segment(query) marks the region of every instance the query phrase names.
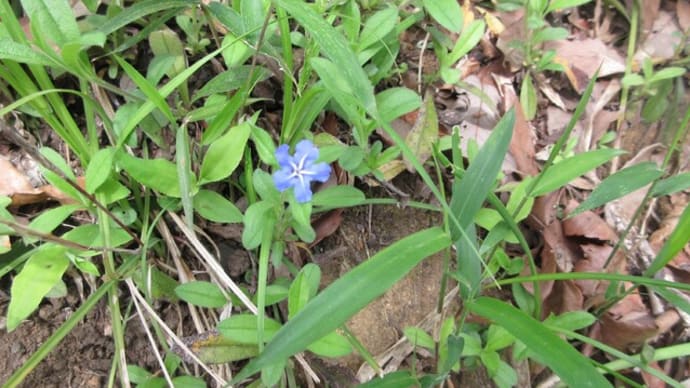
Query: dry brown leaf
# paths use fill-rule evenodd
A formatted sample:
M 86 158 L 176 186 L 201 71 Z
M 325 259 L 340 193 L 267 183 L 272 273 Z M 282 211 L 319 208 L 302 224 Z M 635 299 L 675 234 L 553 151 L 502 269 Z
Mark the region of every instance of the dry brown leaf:
M 683 36 L 673 16 L 668 12 L 664 11 L 660 11 L 658 16 L 654 21 L 653 27 L 640 46 L 634 57 L 637 67 L 648 57 L 655 63 L 666 61 L 675 57 L 677 47 L 683 42 Z
M 550 42 L 544 46 L 546 50 L 552 49 L 556 51 L 557 57 L 567 61 L 569 67 L 576 75 L 580 74 L 584 75 L 584 79 L 570 80 L 574 89 L 581 92 L 594 74 L 600 67 L 599 76 L 602 77 L 625 72 L 625 60 L 621 54 L 615 49 L 606 45 L 600 39 L 586 38 L 585 39 L 567 40 L 562 40 Z
M 516 170 L 523 175 L 532 176 L 539 174 L 539 167 L 536 161 L 535 150 L 535 145 L 536 141 L 534 133 L 529 123 L 526 119 L 521 106 L 518 102 L 516 96 L 513 96 L 513 104 L 512 106 L 515 110 L 515 123 L 513 133 L 509 147 L 509 151 L 515 160 Z
M 651 315 L 641 299 L 638 293 L 634 293 L 627 296 L 615 305 L 601 317 L 598 323 L 601 327 L 599 332 L 600 338 L 595 338 L 613 347 L 622 351 L 628 351 L 638 349 L 646 341 L 657 335 L 659 331 L 655 318 Z
M 0 195 L 10 197 L 14 206 L 19 206 L 32 203 L 44 202 L 48 197 L 45 192 L 32 186 L 28 178 L 18 170 L 14 166 L 11 162 L 3 157 L 0 157 Z
M 690 1 L 686 0 L 678 0 L 676 4 L 676 13 L 678 20 L 679 25 L 684 32 L 690 31 Z
M 651 32 L 656 20 L 659 13 L 660 0 L 645 0 L 640 2 L 641 9 L 639 13 L 640 17 L 641 36 L 645 37 Z
M 572 236 L 585 237 L 591 239 L 610 242 L 617 242 L 618 236 L 612 228 L 598 215 L 591 211 L 585 211 L 571 218 L 566 218 L 563 222 L 564 232 L 566 236 Z M 574 210 L 578 205 L 577 201 L 571 200 L 567 206 L 566 213 Z
M 343 217 L 342 216 L 343 209 L 335 209 L 322 215 L 312 222 L 312 226 L 315 230 L 316 236 L 315 240 L 308 245 L 311 247 L 315 246 L 325 238 L 336 232 L 342 222 Z
M 581 290 L 574 281 L 570 280 L 556 281 L 551 292 L 544 302 L 543 308 L 544 306 L 543 316 L 544 318 L 552 314 L 559 315 L 567 312 L 583 310 L 584 298 Z

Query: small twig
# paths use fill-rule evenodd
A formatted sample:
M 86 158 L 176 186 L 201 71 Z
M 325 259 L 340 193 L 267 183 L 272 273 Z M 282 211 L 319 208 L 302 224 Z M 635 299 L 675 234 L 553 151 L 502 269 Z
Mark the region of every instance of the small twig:
M 97 251 L 105 251 L 130 254 L 135 255 L 139 255 L 141 251 L 141 247 L 134 249 L 115 248 L 103 247 L 91 247 L 68 240 L 62 238 L 49 233 L 40 232 L 29 228 L 16 222 L 4 219 L 0 219 L 0 224 L 5 225 L 13 229 L 17 234 L 28 237 L 34 237 L 44 241 L 52 242 L 73 249 Z

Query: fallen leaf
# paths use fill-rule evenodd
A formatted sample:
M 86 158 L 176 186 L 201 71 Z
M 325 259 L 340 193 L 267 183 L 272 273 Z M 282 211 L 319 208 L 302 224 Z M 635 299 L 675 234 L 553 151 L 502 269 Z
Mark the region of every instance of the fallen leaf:
M 611 242 L 617 241 L 618 236 L 614 230 L 609 225 L 606 221 L 592 211 L 585 211 L 571 218 L 566 218 L 563 222 L 564 234 L 567 236 L 585 237 L 590 239 Z M 573 210 L 577 207 L 578 203 L 572 199 L 568 205 L 566 212 Z
M 556 281 L 551 292 L 544 302 L 544 307 L 543 316 L 544 318 L 552 314 L 559 315 L 567 312 L 583 310 L 584 298 L 581 290 L 574 281 L 570 280 Z
M 582 74 L 587 78 L 582 80 L 576 80 L 570 79 L 573 88 L 579 92 L 583 91 L 587 83 L 599 68 L 599 77 L 605 77 L 610 75 L 623 73 L 625 70 L 625 60 L 621 54 L 615 49 L 604 44 L 601 40 L 592 38 L 583 38 L 585 39 L 567 40 L 561 40 L 549 42 L 545 45 L 545 50 L 551 49 L 556 51 L 557 57 L 567 61 L 568 66 L 573 72 Z
M 683 31 L 686 32 L 690 29 L 690 1 L 686 0 L 678 0 L 676 3 L 676 15 L 678 19 L 678 23 Z
M 12 205 L 22 205 L 28 203 L 30 198 L 40 198 L 45 199 L 45 195 L 39 190 L 33 187 L 27 177 L 15 168 L 15 166 L 8 160 L 3 157 L 0 157 L 0 195 L 9 197 L 13 200 Z M 20 204 L 15 198 L 15 196 L 22 196 L 22 200 Z
M 633 351 L 638 350 L 643 343 L 657 335 L 659 331 L 655 318 L 651 315 L 641 299 L 638 293 L 633 293 L 624 298 L 601 316 L 598 322 L 600 326 L 599 338 L 593 337 L 621 351 Z
M 342 215 L 343 209 L 336 209 L 319 216 L 316 220 L 312 221 L 312 226 L 314 229 L 317 237 L 308 245 L 311 247 L 315 246 L 325 238 L 331 235 L 337 231 L 343 219 Z
M 647 57 L 656 63 L 669 60 L 675 57 L 677 47 L 683 42 L 683 35 L 671 14 L 665 11 L 660 11 L 658 16 L 654 21 L 653 27 L 650 32 L 642 42 L 634 56 L 634 59 L 638 67 Z

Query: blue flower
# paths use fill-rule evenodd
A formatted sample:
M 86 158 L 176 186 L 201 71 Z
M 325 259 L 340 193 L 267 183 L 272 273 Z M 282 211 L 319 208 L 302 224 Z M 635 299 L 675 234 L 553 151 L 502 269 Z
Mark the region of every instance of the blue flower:
M 275 155 L 279 165 L 280 169 L 273 174 L 273 178 L 276 188 L 282 192 L 293 186 L 297 202 L 302 203 L 310 201 L 312 197 L 312 193 L 310 185 L 312 181 L 324 182 L 328 180 L 332 168 L 326 163 L 315 163 L 319 155 L 319 151 L 310 140 L 302 140 L 296 146 L 294 156 L 289 155 L 289 146 L 285 144 L 279 146 L 276 151 Z

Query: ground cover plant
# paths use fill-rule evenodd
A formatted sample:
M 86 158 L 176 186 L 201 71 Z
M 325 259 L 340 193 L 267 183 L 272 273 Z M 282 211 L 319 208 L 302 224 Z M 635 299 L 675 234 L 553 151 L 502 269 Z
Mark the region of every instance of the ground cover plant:
M 3 311 L 0 380 L 5 386 L 80 385 L 89 386 L 373 386 L 681 386 L 690 380 L 688 357 L 690 241 L 690 158 L 687 60 L 690 6 L 687 0 L 653 2 L 564 0 L 457 1 L 453 0 L 362 1 L 13 0 L 0 3 L 0 305 Z

